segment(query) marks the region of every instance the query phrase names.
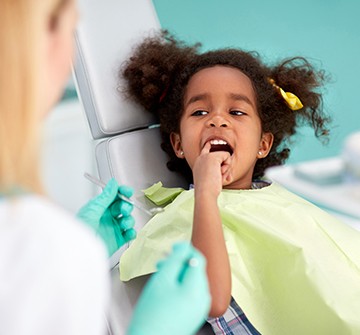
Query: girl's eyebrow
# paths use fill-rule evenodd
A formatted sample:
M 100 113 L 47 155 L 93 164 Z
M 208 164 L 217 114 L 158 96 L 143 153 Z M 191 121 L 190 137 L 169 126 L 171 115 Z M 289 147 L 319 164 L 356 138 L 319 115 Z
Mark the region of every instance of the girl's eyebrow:
M 187 102 L 185 105 L 186 108 L 189 105 L 198 101 L 205 100 L 208 98 L 208 94 L 206 93 L 202 93 L 204 94 L 199 94 L 191 97 Z
M 248 96 L 238 93 L 230 93 L 229 96 L 232 100 L 238 101 L 242 101 L 248 104 L 254 108 L 255 108 L 254 104 Z M 189 105 L 198 101 L 206 100 L 209 96 L 209 94 L 205 93 L 201 94 L 195 95 L 190 98 L 185 105 L 186 108 Z
M 229 96 L 232 99 L 238 101 L 243 101 L 245 102 L 254 108 L 255 108 L 254 104 L 248 96 L 242 94 L 234 93 L 230 93 Z

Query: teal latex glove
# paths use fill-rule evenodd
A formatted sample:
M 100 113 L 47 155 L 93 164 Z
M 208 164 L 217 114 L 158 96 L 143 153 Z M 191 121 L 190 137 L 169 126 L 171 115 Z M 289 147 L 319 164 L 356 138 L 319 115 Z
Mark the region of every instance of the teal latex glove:
M 110 256 L 123 245 L 136 237 L 136 231 L 133 229 L 134 225 L 134 220 L 131 214 L 134 205 L 122 200 L 118 196 L 118 192 L 127 197 L 132 197 L 133 191 L 129 186 L 118 186 L 118 185 L 115 179 L 111 179 L 103 190 L 102 193 L 91 200 L 78 211 L 77 217 L 83 221 L 89 226 L 95 230 L 96 234 L 100 235 L 107 248 L 109 256 Z
M 197 250 L 188 243 L 182 243 L 174 245 L 172 252 L 168 258 L 158 264 L 159 271 L 152 275 L 145 287 L 138 301 L 128 330 L 127 335 L 186 335 L 195 334 L 204 322 L 208 314 L 210 306 L 210 296 L 205 266 L 205 259 Z

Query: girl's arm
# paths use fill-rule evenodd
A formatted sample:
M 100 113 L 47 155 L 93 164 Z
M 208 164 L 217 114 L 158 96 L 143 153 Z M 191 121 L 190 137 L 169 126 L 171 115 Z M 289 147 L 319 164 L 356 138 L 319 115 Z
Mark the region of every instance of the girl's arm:
M 223 315 L 229 305 L 231 297 L 231 273 L 228 254 L 225 243 L 219 209 L 218 210 L 217 200 L 222 188 L 223 173 L 221 173 L 221 166 L 227 158 L 229 160 L 229 154 L 225 152 L 207 152 L 205 147 L 202 153 L 197 160 L 193 169 L 195 189 L 195 198 L 194 219 L 192 237 L 192 242 L 195 247 L 203 253 L 207 260 L 207 271 L 212 302 L 209 316 L 216 317 Z

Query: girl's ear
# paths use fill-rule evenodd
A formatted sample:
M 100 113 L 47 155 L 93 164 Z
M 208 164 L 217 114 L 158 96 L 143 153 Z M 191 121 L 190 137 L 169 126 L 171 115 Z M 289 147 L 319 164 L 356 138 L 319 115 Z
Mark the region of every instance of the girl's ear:
M 273 141 L 274 137 L 272 133 L 268 132 L 269 133 L 263 133 L 260 141 L 258 155 L 257 153 L 257 158 L 263 158 L 267 156 L 271 149 L 273 144 Z
M 180 136 L 178 133 L 172 132 L 170 135 L 170 139 L 174 152 L 178 158 L 184 158 L 184 153 L 182 149 L 181 140 Z

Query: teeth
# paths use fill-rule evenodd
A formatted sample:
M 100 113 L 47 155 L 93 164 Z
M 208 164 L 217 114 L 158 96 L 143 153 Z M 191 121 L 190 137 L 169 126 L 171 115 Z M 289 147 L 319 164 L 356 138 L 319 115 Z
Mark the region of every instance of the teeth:
M 221 140 L 212 140 L 211 139 L 210 144 L 215 145 L 227 145 L 227 142 L 223 140 L 219 139 Z

